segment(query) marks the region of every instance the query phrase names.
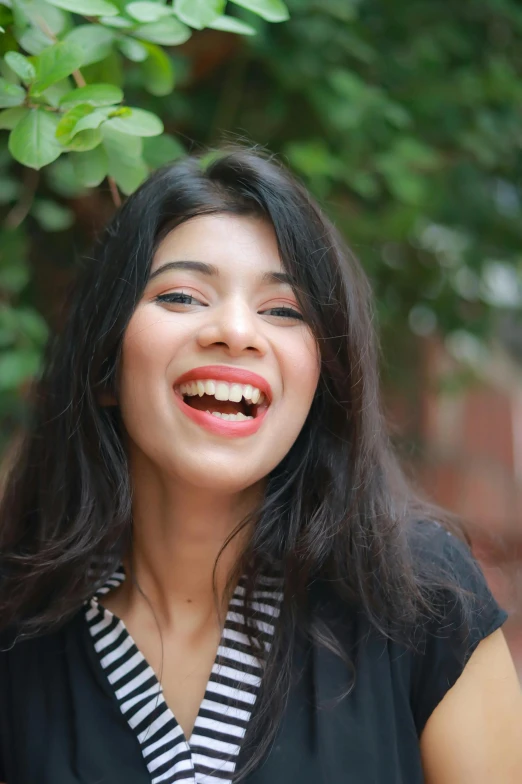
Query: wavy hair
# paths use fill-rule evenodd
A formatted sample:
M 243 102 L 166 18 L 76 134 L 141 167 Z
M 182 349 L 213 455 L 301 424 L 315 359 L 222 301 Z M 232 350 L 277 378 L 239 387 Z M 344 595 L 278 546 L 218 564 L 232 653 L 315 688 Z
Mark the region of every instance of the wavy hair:
M 192 217 L 218 213 L 257 216 L 272 223 L 284 268 L 291 277 L 300 306 L 320 348 L 321 374 L 309 415 L 293 447 L 268 477 L 265 497 L 256 513 L 251 537 L 237 567 L 253 588 L 257 575 L 274 567 L 284 575 L 283 609 L 268 659 L 253 727 L 260 739 L 240 778 L 255 766 L 272 740 L 290 688 L 293 641 L 299 628 L 344 656 L 332 633 L 309 610 L 310 585 L 324 579 L 344 601 L 355 603 L 383 635 L 405 635 L 432 609 L 431 590 L 441 575 L 429 574 L 412 553 L 413 521 L 434 516 L 409 490 L 389 444 L 379 402 L 378 363 L 369 283 L 337 231 L 305 189 L 282 165 L 257 149 L 223 148 L 209 158 L 191 156 L 157 170 L 123 205 L 98 240 L 92 256 L 86 259 L 75 283 L 62 330 L 48 344 L 43 371 L 34 388 L 30 423 L 13 458 L 0 506 L 0 628 L 14 628 L 19 636 L 48 633 L 72 617 L 116 568 L 132 543 L 132 489 L 118 407 L 101 406 L 100 395 L 107 390 L 118 399 L 118 370 L 124 333 L 145 287 L 156 246 L 169 230 Z

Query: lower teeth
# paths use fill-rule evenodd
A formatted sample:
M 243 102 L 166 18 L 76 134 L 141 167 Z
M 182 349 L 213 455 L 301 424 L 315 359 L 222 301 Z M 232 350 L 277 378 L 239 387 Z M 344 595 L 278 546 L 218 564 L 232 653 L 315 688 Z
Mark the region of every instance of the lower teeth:
M 232 421 L 241 421 L 250 420 L 255 417 L 245 415 L 241 413 L 235 414 L 237 415 L 232 414 L 228 414 L 219 412 L 212 412 L 208 410 L 206 412 L 216 417 L 221 418 L 225 420 Z

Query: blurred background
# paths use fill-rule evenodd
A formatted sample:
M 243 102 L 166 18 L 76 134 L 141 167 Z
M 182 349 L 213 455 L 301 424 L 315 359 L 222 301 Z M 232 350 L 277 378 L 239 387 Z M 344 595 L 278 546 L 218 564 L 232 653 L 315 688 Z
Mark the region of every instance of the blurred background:
M 373 283 L 381 338 L 383 387 L 391 432 L 411 477 L 431 498 L 462 516 L 497 598 L 511 614 L 505 631 L 522 678 L 522 5 L 516 0 L 446 0 L 445 4 L 426 0 L 263 0 L 174 2 L 175 26 L 149 8 L 164 3 L 91 0 L 5 0 L 0 3 L 0 54 L 17 51 L 32 59 L 59 40 L 75 40 L 83 47 L 82 68 L 41 93 L 52 107 L 72 88 L 99 82 L 123 88 L 126 102 L 161 117 L 166 133 L 141 139 L 138 169 L 109 157 L 109 171 L 101 170 L 98 185 L 84 147 L 65 146 L 52 161 L 31 166 L 15 146 L 12 113 L 0 125 L 0 273 L 0 450 L 4 455 L 25 421 L 27 388 L 38 367 L 48 330 L 58 326 L 60 308 L 78 263 L 124 193 L 131 192 L 150 169 L 187 152 L 236 138 L 256 143 L 278 154 L 306 183 L 347 238 Z M 0 68 L 6 94 L 24 81 L 22 63 L 4 56 Z M 21 106 L 15 97 L 3 107 Z

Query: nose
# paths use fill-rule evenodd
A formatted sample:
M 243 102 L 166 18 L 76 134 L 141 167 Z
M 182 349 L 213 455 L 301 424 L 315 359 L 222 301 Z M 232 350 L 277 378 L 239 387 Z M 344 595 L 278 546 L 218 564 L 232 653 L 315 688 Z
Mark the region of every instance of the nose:
M 255 352 L 264 356 L 267 349 L 267 340 L 262 331 L 260 320 L 256 313 L 252 311 L 251 306 L 241 298 L 237 297 L 223 302 L 220 306 L 209 309 L 209 319 L 201 328 L 198 335 L 198 342 L 203 348 L 208 348 L 214 345 L 224 347 L 230 356 L 239 356 L 245 352 Z

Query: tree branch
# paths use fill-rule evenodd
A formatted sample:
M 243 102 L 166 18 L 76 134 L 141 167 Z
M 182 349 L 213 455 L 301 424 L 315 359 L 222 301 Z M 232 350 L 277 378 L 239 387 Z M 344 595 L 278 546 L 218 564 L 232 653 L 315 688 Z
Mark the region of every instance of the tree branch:
M 121 206 L 122 202 L 121 196 L 114 178 L 108 176 L 108 181 L 113 203 L 117 208 Z M 77 87 L 86 87 L 86 82 L 80 70 L 77 69 L 71 73 Z M 50 29 L 45 20 L 39 17 L 38 21 L 43 32 L 56 42 L 58 40 Z
M 107 178 L 113 202 L 118 209 L 121 206 L 122 202 L 120 194 L 116 183 L 113 177 L 109 176 Z
M 40 172 L 30 168 L 25 168 L 24 173 L 24 185 L 21 196 L 19 200 L 8 213 L 4 221 L 4 227 L 10 229 L 16 229 L 23 221 L 27 216 L 31 208 L 39 181 Z
M 86 82 L 83 76 L 80 71 L 81 70 L 76 69 L 78 70 L 73 71 L 72 74 L 74 80 L 78 88 L 79 87 L 84 87 L 86 86 Z

